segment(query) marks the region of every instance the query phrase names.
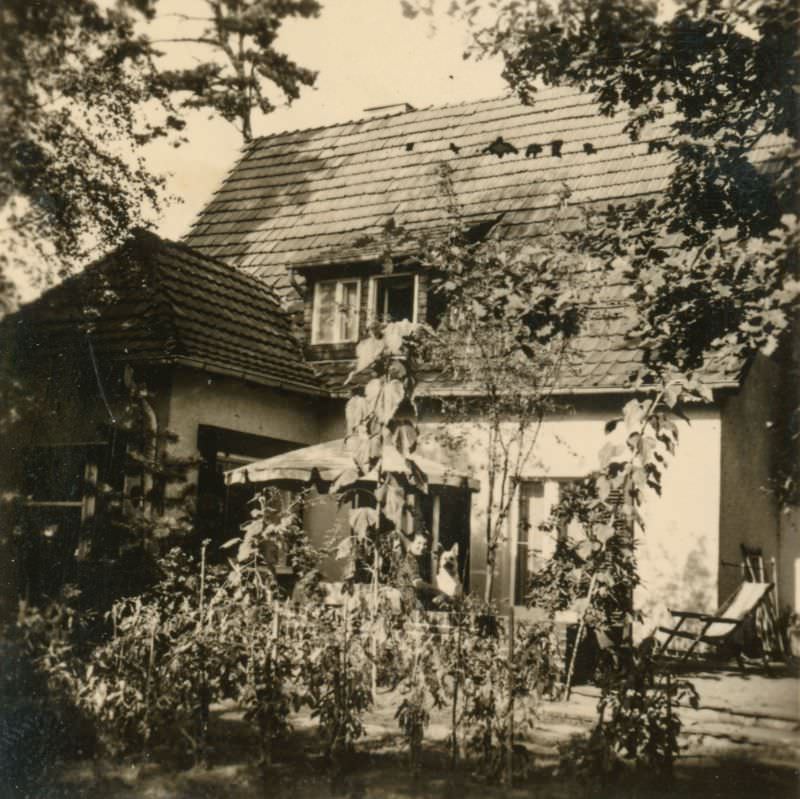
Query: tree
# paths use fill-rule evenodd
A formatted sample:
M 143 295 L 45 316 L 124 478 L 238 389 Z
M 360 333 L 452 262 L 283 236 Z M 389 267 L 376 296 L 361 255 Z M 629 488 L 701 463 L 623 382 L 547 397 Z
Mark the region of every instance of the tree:
M 593 97 L 604 116 L 630 112 L 623 130 L 635 141 L 650 133 L 653 122 L 667 127 L 667 133 L 648 139 L 649 150 L 669 149 L 675 166 L 663 195 L 600 212 L 586 237 L 584 250 L 609 265 L 623 263 L 635 290 L 633 299 L 642 310 L 640 334 L 651 370 L 695 370 L 710 352 L 746 356 L 760 348 L 772 354 L 789 329 L 791 314 L 800 293 L 797 271 L 798 100 L 800 12 L 790 0 L 757 0 L 748 4 L 718 0 L 682 0 L 671 18 L 659 17 L 657 4 L 626 0 L 520 3 L 509 0 L 488 6 L 480 0 L 452 3 L 453 13 L 463 13 L 475 26 L 474 53 L 500 55 L 505 63 L 504 76 L 524 102 L 534 103 L 539 85 L 574 85 Z
M 313 86 L 316 74 L 298 65 L 287 56 L 275 50 L 275 43 L 282 21 L 288 17 L 309 17 L 318 15 L 320 7 L 316 0 L 287 0 L 277 3 L 266 0 L 204 0 L 211 16 L 206 18 L 180 14 L 176 15 L 187 22 L 204 22 L 202 31 L 172 41 L 201 45 L 218 57 L 198 63 L 190 68 L 165 73 L 162 77 L 173 90 L 188 92 L 188 97 L 181 102 L 185 108 L 209 108 L 237 126 L 245 142 L 253 138 L 252 115 L 255 109 L 266 115 L 275 108 L 266 88 L 269 84 L 277 86 L 289 102 L 298 98 L 301 86 Z
M 476 445 L 486 452 L 488 489 L 481 512 L 486 552 L 486 579 L 483 599 L 491 601 L 499 553 L 507 540 L 507 530 L 518 484 L 535 451 L 538 432 L 546 415 L 557 408 L 554 393 L 560 386 L 563 368 L 569 364 L 571 343 L 581 328 L 584 304 L 578 276 L 583 257 L 558 230 L 559 221 L 568 210 L 568 194 L 563 194 L 561 207 L 551 220 L 549 232 L 540 243 L 519 245 L 492 238 L 490 232 L 478 237 L 465 225 L 446 169 L 442 176 L 443 195 L 447 197 L 449 231 L 444 239 L 436 237 L 422 243 L 423 263 L 437 276 L 434 289 L 446 299 L 447 308 L 429 348 L 429 365 L 443 382 L 462 387 L 462 395 L 440 400 L 447 419 L 438 437 L 458 450 L 465 446 L 464 436 L 453 437 L 451 423 L 465 422 L 479 434 Z
M 14 0 L 3 7 L 0 31 L 0 69 L 4 77 L 0 91 L 3 114 L 0 120 L 0 199 L 6 246 L 0 262 L 4 272 L 13 263 L 50 279 L 56 271 L 46 263 L 55 256 L 64 263 L 80 261 L 95 239 L 102 245 L 114 241 L 146 215 L 148 208 L 158 208 L 163 180 L 148 174 L 141 159 L 124 157 L 118 148 L 120 142 L 138 146 L 179 130 L 183 123 L 170 112 L 168 100 L 156 82 L 155 53 L 148 41 L 135 32 L 136 20 L 153 14 L 148 2 L 109 9 L 89 0 L 61 0 L 43 5 Z M 138 115 L 140 107 L 152 100 L 157 106 L 148 120 Z M 10 290 L 8 274 L 4 274 L 4 290 Z
M 166 137 L 175 147 L 185 142 L 185 111 L 205 107 L 231 121 L 238 121 L 246 141 L 252 137 L 253 111 L 267 113 L 274 108 L 266 96 L 265 83 L 273 83 L 289 100 L 297 98 L 300 86 L 312 84 L 314 76 L 275 49 L 275 40 L 283 20 L 291 16 L 310 17 L 319 11 L 315 0 L 275 3 L 264 0 L 193 3 L 211 14 L 208 29 L 185 40 L 211 48 L 213 56 L 189 69 L 166 70 L 161 58 L 184 39 L 157 40 L 150 33 L 160 19 L 158 0 L 122 0 L 114 5 L 94 0 L 54 0 L 45 4 L 11 0 L 0 10 L 0 107 L 0 213 L 4 244 L 0 262 L 2 306 L 14 305 L 10 268 L 25 270 L 34 283 L 45 284 L 84 264 L 92 252 L 117 244 L 133 226 L 145 224 L 150 215 L 160 210 L 165 202 L 163 176 L 151 174 L 142 156 L 145 145 Z

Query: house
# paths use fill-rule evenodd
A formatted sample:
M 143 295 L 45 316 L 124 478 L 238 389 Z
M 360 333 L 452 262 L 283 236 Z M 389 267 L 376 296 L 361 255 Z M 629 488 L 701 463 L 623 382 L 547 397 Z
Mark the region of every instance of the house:
M 414 236 L 446 230 L 451 203 L 456 202 L 464 227 L 517 241 L 534 241 L 546 232 L 555 208 L 567 198 L 571 206 L 591 210 L 660 193 L 671 171 L 668 152 L 650 143 L 664 134 L 662 123 L 652 126 L 640 142 L 630 142 L 619 119 L 603 117 L 587 96 L 567 88 L 542 90 L 531 108 L 510 97 L 415 110 L 405 104 L 373 118 L 262 137 L 250 143 L 188 233 L 187 244 L 265 282 L 293 309 L 303 304 L 305 360 L 343 403 L 347 392 L 342 383 L 352 364 L 355 345 L 376 315 L 430 322 L 436 318 L 436 296 L 430 293 L 430 276 L 414 262 Z M 800 546 L 796 514 L 783 514 L 767 490 L 776 446 L 767 431 L 788 374 L 775 361 L 759 356 L 752 364 L 708 362 L 703 379 L 713 390 L 713 401 L 696 407 L 681 432 L 680 446 L 664 477 L 663 496 L 648 496 L 639 556 L 644 585 L 639 605 L 652 611 L 665 604 L 713 609 L 740 581 L 741 545 L 760 548 L 783 605 L 800 608 Z M 642 356 L 626 337 L 630 324 L 624 284 L 586 276 L 592 295 L 586 328 L 577 345 L 577 362 L 559 383 L 565 411 L 546 419 L 518 490 L 497 586 L 498 599 L 520 598 L 521 562 L 549 545 L 538 539 L 537 522 L 545 517 L 563 482 L 584 476 L 598 466 L 597 455 L 605 439 L 604 424 L 632 394 L 629 375 Z M 473 591 L 485 580 L 478 510 L 484 497 L 474 500 L 470 553 L 470 575 Z M 469 466 L 478 480 L 485 469 L 477 424 L 470 449 L 455 456 L 456 467 Z M 423 385 L 422 424 L 432 431 L 438 422 L 436 395 L 453 387 Z M 774 142 L 763 139 L 755 160 L 764 160 Z M 442 459 L 449 455 L 434 447 L 426 453 Z M 387 249 L 391 250 L 392 269 L 386 269 Z M 576 215 L 565 227 L 582 224 Z
M 436 322 L 439 297 L 431 292 L 431 277 L 415 260 L 415 235 L 445 232 L 449 223 L 448 201 L 457 203 L 463 226 L 473 233 L 531 242 L 546 232 L 554 211 L 567 198 L 571 206 L 593 209 L 659 193 L 670 175 L 668 152 L 628 139 L 619 120 L 599 116 L 591 100 L 571 89 L 541 91 L 533 108 L 507 98 L 416 110 L 403 106 L 378 117 L 263 137 L 249 144 L 180 246 L 142 234 L 89 272 L 112 276 L 121 258 L 132 270 L 133 295 L 115 307 L 107 324 L 90 325 L 75 344 L 113 363 L 135 362 L 152 386 L 160 422 L 180 435 L 178 453 L 202 455 L 198 504 L 203 516 L 219 497 L 219 470 L 298 447 L 330 441 L 344 434 L 345 377 L 351 369 L 356 343 L 375 316 Z M 741 545 L 760 548 L 778 586 L 780 604 L 800 608 L 800 545 L 796 515 L 784 514 L 767 491 L 775 449 L 766 427 L 775 414 L 787 371 L 761 355 L 751 363 L 709 362 L 703 374 L 714 400 L 693 408 L 659 496 L 647 497 L 639 557 L 644 586 L 637 604 L 654 616 L 664 604 L 711 609 L 737 585 Z M 520 602 L 526 569 L 553 546 L 537 529 L 565 484 L 596 470 L 607 422 L 635 392 L 629 378 L 642 356 L 627 336 L 632 321 L 623 281 L 598 279 L 590 272 L 581 277 L 589 293 L 586 326 L 577 340 L 575 355 L 556 387 L 562 409 L 545 419 L 517 487 L 494 593 L 500 602 Z M 432 380 L 422 386 L 421 426 L 427 434 L 422 453 L 468 473 L 481 487 L 471 500 L 471 519 L 443 510 L 455 522 L 449 533 L 468 548 L 470 589 L 480 591 L 486 578 L 481 512 L 487 491 L 484 433 L 479 418 L 463 423 L 464 449 L 455 452 L 438 445 L 435 434 L 443 421 L 439 400 L 459 388 Z M 108 414 L 94 367 L 77 394 L 94 396 L 94 410 L 83 421 Z M 292 337 L 292 320 L 298 321 L 299 346 Z M 332 521 L 328 508 L 319 530 Z
M 12 508 L 5 502 L 4 533 L 23 523 L 32 533 L 23 554 L 4 553 L 30 562 L 16 564 L 16 588 L 24 597 L 47 593 L 71 575 L 82 538 L 93 523 L 99 486 L 121 487 L 125 479 L 124 446 L 117 423 L 129 394 L 125 384 L 134 379 L 159 443 L 174 461 L 186 460 L 191 467 L 187 476 L 204 533 L 221 543 L 225 534 L 223 471 L 247 462 L 319 441 L 328 423 L 328 393 L 304 361 L 289 321 L 263 282 L 209 257 L 141 230 L 122 246 L 3 321 L 2 334 L 5 375 L 23 375 L 22 393 L 13 400 L 22 405 L 32 397 L 37 403 L 5 437 L 0 483 L 21 490 L 20 501 Z M 5 598 L 13 597 L 14 587 L 7 579 Z

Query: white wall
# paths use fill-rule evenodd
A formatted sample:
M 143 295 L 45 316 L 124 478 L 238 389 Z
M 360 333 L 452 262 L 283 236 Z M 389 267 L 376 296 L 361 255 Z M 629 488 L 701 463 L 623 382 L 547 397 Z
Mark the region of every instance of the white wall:
M 196 455 L 198 425 L 202 424 L 225 428 L 245 433 L 303 444 L 311 444 L 319 442 L 319 424 L 317 418 L 318 400 L 240 381 L 232 378 L 215 376 L 198 371 L 179 368 L 174 371 L 167 423 L 168 428 L 179 437 L 171 451 L 178 456 Z
M 645 612 L 654 625 L 667 605 L 702 610 L 715 608 L 719 558 L 718 541 L 720 494 L 720 421 L 718 410 L 697 408 L 691 415 L 691 425 L 679 423 L 680 441 L 677 453 L 664 474 L 662 496 L 647 496 L 643 514 L 647 528 L 640 537 L 639 562 L 643 585 L 636 598 L 637 606 Z M 607 439 L 603 424 L 619 412 L 624 399 L 616 408 L 612 405 L 592 409 L 586 401 L 583 407 L 544 421 L 523 471 L 523 478 L 581 478 L 599 467 L 598 453 Z M 440 420 L 430 415 L 423 422 L 423 447 L 425 454 L 450 463 L 457 469 L 468 468 L 481 483 L 481 492 L 473 497 L 471 567 L 472 591 L 482 591 L 485 578 L 484 513 L 488 494 L 487 477 L 487 438 L 485 429 L 475 423 L 450 426 L 451 439 L 454 433 L 463 437 L 463 444 L 455 450 L 442 443 Z M 495 582 L 497 599 L 507 602 L 509 593 L 510 547 L 506 546 Z

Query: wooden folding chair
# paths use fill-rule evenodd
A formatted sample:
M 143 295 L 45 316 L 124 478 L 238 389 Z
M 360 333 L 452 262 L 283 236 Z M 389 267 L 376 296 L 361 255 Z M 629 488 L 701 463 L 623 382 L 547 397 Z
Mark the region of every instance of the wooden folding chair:
M 768 596 L 774 584 L 767 582 L 743 582 L 729 599 L 721 605 L 716 613 L 710 614 L 670 609 L 670 613 L 677 621 L 674 627 L 659 627 L 659 631 L 669 635 L 660 647 L 661 653 L 665 652 L 674 638 L 686 639 L 692 641 L 688 649 L 680 653 L 679 662 L 688 659 L 700 643 L 718 648 L 730 640 L 748 618 L 752 616 Z M 700 623 L 700 628 L 697 632 L 681 628 L 686 620 L 693 620 Z

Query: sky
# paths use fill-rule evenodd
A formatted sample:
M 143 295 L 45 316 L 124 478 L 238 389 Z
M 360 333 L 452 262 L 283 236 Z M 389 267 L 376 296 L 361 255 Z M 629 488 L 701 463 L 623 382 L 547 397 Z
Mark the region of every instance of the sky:
M 315 89 L 304 89 L 299 100 L 255 120 L 254 132 L 258 135 L 305 128 L 363 117 L 366 108 L 406 102 L 417 108 L 502 95 L 507 90 L 500 76 L 501 66 L 497 60 L 464 60 L 462 54 L 469 40 L 465 25 L 441 12 L 435 15 L 433 27 L 427 17 L 410 20 L 402 15 L 400 0 L 322 0 L 323 10 L 317 19 L 286 20 L 277 44 L 300 65 L 319 71 Z M 206 114 L 198 113 L 191 116 L 188 131 L 189 143 L 177 149 L 161 143 L 146 150 L 146 162 L 155 173 L 169 173 L 168 191 L 182 200 L 170 205 L 157 224 L 158 233 L 173 239 L 182 237 L 237 158 L 242 143 L 238 130 L 223 120 L 209 120 Z M 178 36 L 186 22 L 166 15 L 157 34 L 164 37 Z M 186 12 L 186 0 L 161 0 L 161 12 Z M 195 54 L 180 45 L 176 57 L 189 58 Z

